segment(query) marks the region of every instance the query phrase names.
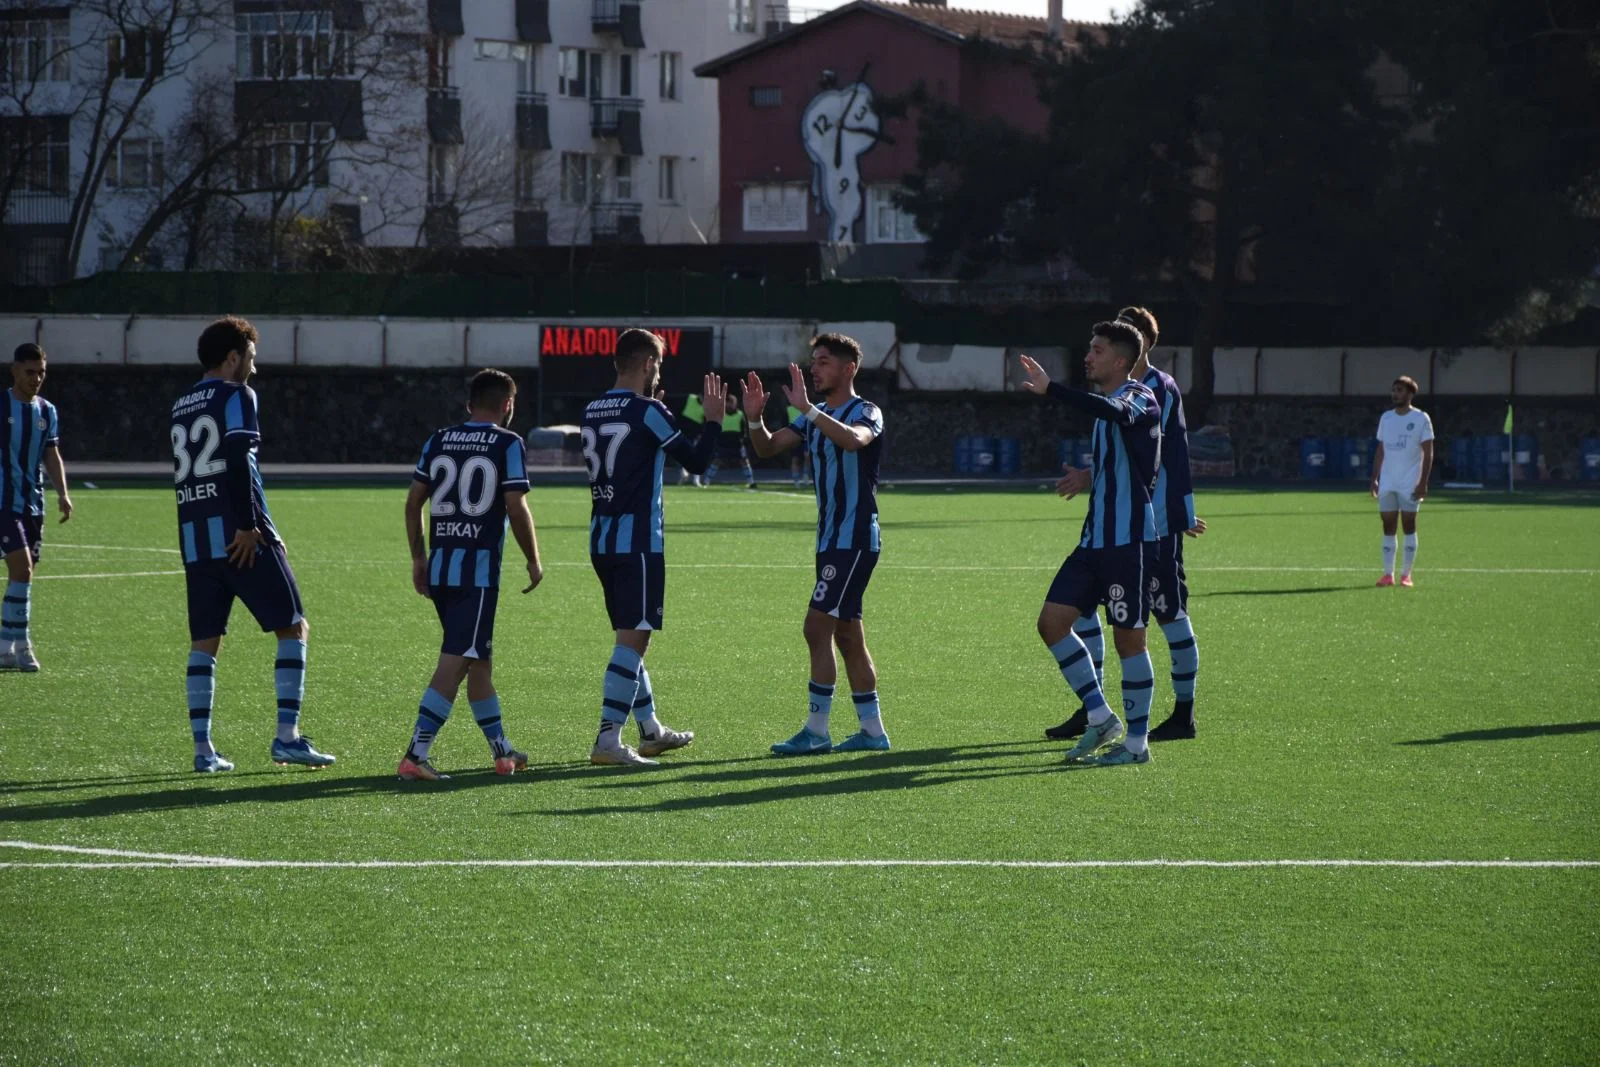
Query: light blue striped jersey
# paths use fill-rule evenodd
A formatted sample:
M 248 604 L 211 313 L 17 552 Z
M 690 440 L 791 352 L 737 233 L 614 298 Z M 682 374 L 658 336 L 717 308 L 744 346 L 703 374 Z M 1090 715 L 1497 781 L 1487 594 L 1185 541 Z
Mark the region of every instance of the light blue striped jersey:
M 264 544 L 281 542 L 270 517 L 257 459 L 261 437 L 256 393 L 246 385 L 219 378 L 204 378 L 174 402 L 171 412 L 170 434 L 173 451 L 180 545 L 186 565 L 227 558 L 227 548 L 240 528 L 260 530 Z
M 1162 434 L 1159 465 L 1152 500 L 1157 534 L 1162 537 L 1187 531 L 1195 526 L 1196 520 L 1186 423 L 1181 393 L 1176 381 L 1169 375 L 1152 366 L 1141 380 L 1155 395 L 1160 405 L 1160 423 Z
M 44 514 L 44 483 L 43 459 L 46 448 L 59 445 L 59 428 L 56 407 L 42 397 L 36 397 L 30 402 L 24 402 L 12 388 L 5 391 L 4 421 L 0 423 L 0 513 L 39 516 Z
M 429 489 L 430 556 L 428 563 L 430 588 L 498 588 L 507 522 L 505 493 L 529 491 L 524 443 L 518 434 L 494 423 L 469 421 L 436 431 L 425 444 L 412 478 Z
M 856 452 L 840 448 L 801 414 L 787 427 L 800 436 L 812 458 L 818 513 L 817 552 L 836 550 L 880 550 L 881 541 L 876 500 L 884 421 L 880 408 L 858 396 L 852 396 L 836 408 L 819 403 L 822 412 L 847 426 L 869 428 L 872 441 Z
M 1154 393 L 1145 385 L 1129 378 L 1107 396 L 1050 383 L 1048 394 L 1095 416 L 1090 501 L 1078 547 L 1098 549 L 1156 540 L 1157 535 L 1151 496 L 1160 464 L 1161 450 L 1160 406 Z
M 694 443 L 686 437 L 670 410 L 661 401 L 616 387 L 588 404 L 581 421 L 582 448 L 591 490 L 590 553 L 596 555 L 664 552 L 663 471 L 668 454 L 695 473 L 705 470 L 720 431 L 720 422 L 704 422 Z

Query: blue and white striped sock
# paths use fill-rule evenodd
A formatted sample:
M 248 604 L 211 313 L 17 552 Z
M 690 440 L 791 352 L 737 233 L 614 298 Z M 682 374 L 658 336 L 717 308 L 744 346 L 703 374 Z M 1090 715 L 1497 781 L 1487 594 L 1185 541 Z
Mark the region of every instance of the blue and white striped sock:
M 1123 704 L 1127 718 L 1127 727 L 1124 745 L 1129 751 L 1137 753 L 1146 751 L 1149 726 L 1149 716 L 1153 694 L 1153 668 L 1148 652 L 1142 652 L 1137 655 L 1121 659 Z
M 1089 654 L 1097 682 L 1103 689 L 1104 635 L 1098 612 L 1080 616 L 1074 624 L 1073 631 L 1083 643 Z
M 824 737 L 829 736 L 829 722 L 835 689 L 835 685 L 824 685 L 810 679 L 808 683 L 808 695 L 809 701 L 806 728 L 814 734 Z
M 275 683 L 277 698 L 277 740 L 287 743 L 298 738 L 298 726 L 303 698 L 307 643 L 297 639 L 279 639 L 275 666 Z
M 1088 722 L 1092 725 L 1098 725 L 1106 721 L 1110 714 L 1090 659 L 1090 655 L 1083 642 L 1075 633 L 1070 632 L 1056 644 L 1048 646 L 1065 680 L 1082 702 L 1087 712 Z
M 3 598 L 0 602 L 0 644 L 9 648 L 12 644 L 21 645 L 28 643 L 31 583 L 10 581 L 6 585 Z
M 1175 699 L 1180 702 L 1192 702 L 1194 698 L 1199 659 L 1195 636 L 1189 616 L 1185 615 L 1171 622 L 1160 625 L 1168 642 L 1171 655 L 1171 678 Z
M 604 675 L 601 721 L 597 743 L 612 746 L 621 744 L 620 729 L 628 721 L 639 686 L 639 673 L 642 667 L 642 657 L 626 646 L 619 644 L 614 647 Z
M 500 703 L 497 693 L 483 699 L 470 702 L 472 712 L 490 747 L 493 755 L 497 758 L 505 755 L 510 752 L 511 746 L 504 733 Z
M 638 688 L 632 704 L 632 713 L 643 735 L 652 736 L 659 730 L 660 726 L 656 719 L 656 711 L 653 698 L 653 690 L 647 670 L 641 662 L 638 675 Z
M 858 693 L 853 692 L 852 696 L 861 730 L 871 736 L 875 737 L 884 736 L 886 732 L 883 726 L 878 694 L 876 690 Z
M 429 686 L 424 692 L 419 703 L 419 711 L 410 748 L 407 753 L 408 757 L 418 762 L 428 760 L 431 745 L 451 714 L 453 702 Z
M 190 724 L 196 755 L 210 755 L 215 753 L 211 740 L 211 722 L 215 693 L 215 657 L 201 651 L 191 651 L 188 658 L 186 684 Z

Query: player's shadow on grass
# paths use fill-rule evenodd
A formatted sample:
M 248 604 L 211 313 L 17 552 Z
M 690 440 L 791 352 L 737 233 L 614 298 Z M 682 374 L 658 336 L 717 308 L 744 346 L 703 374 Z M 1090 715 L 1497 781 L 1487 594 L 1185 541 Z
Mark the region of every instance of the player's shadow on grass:
M 1411 746 L 1422 746 L 1474 741 L 1496 741 L 1586 733 L 1600 731 L 1600 721 L 1502 727 L 1449 733 L 1433 738 L 1402 741 L 1397 744 Z
M 1363 586 L 1323 586 L 1286 589 L 1221 590 L 1194 593 L 1190 594 L 1190 598 L 1236 596 L 1277 596 L 1346 592 L 1367 588 Z
M 706 765 L 683 764 L 679 775 L 667 769 L 614 776 L 596 782 L 594 788 L 642 791 L 655 787 L 691 784 L 721 786 L 758 780 L 772 784 L 744 791 L 718 791 L 636 804 L 602 804 L 580 808 L 549 809 L 512 813 L 516 815 L 587 816 L 642 812 L 672 812 L 743 806 L 813 796 L 832 796 L 929 787 L 1007 777 L 1058 772 L 1062 766 L 1048 750 L 1042 763 L 1040 749 L 1065 748 L 1058 743 L 1027 741 L 872 753 L 842 757 L 833 755 L 729 761 L 760 764 L 733 770 L 702 770 Z M 1023 757 L 1026 762 L 1006 757 Z
M 273 777 L 274 781 L 237 787 L 229 785 L 243 775 L 191 776 L 191 787 L 134 793 L 116 793 L 54 803 L 44 802 L 0 809 L 0 824 L 92 818 L 114 815 L 141 814 L 258 802 L 279 803 L 358 797 L 378 793 L 424 797 L 487 787 L 514 788 L 519 784 L 534 785 L 542 779 L 537 774 L 504 778 L 488 770 L 459 773 L 442 782 L 402 782 L 393 775 L 340 776 L 334 773 L 286 770 L 250 772 Z
M 139 785 L 166 782 L 189 781 L 198 784 L 202 777 L 191 771 L 140 775 L 120 775 L 66 779 L 51 779 L 28 781 L 0 781 L 0 795 L 17 793 L 70 792 L 102 787 Z M 281 775 L 285 772 L 263 770 L 232 772 L 227 773 L 227 780 L 266 775 Z

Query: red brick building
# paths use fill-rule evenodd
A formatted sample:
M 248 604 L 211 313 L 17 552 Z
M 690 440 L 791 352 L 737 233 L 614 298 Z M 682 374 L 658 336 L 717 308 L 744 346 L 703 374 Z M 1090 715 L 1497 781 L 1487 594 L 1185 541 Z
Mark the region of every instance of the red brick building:
M 921 242 L 912 219 L 893 205 L 892 193 L 917 164 L 915 112 L 900 120 L 882 118 L 873 101 L 906 92 L 921 82 L 929 92 L 978 115 L 997 116 L 1026 129 L 1041 129 L 1047 117 L 1029 65 L 1030 52 L 1054 46 L 1045 20 L 947 8 L 941 0 L 904 3 L 858 0 L 805 22 L 770 26 L 767 38 L 695 68 L 698 76 L 718 79 L 720 123 L 720 231 L 724 242 L 831 242 L 882 244 Z M 1063 45 L 1070 49 L 1085 25 L 1067 22 L 1062 29 Z M 980 41 L 1017 49 L 1012 58 L 980 45 Z

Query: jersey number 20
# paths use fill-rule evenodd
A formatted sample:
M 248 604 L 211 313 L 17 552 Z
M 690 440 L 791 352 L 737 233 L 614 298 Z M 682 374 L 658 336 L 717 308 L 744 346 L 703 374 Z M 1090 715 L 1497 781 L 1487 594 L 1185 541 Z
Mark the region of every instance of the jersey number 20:
M 489 510 L 498 481 L 494 463 L 485 456 L 473 456 L 458 467 L 454 458 L 448 455 L 440 455 L 433 460 L 429 468 L 430 479 L 436 483 L 431 511 L 435 517 L 446 517 L 456 513 L 457 503 L 450 498 L 459 478 L 459 504 L 461 512 L 474 517 L 482 515 Z M 475 474 L 481 476 L 474 486 Z
M 181 425 L 172 425 L 171 437 L 177 468 L 175 472 L 175 483 L 182 484 L 191 473 L 198 478 L 209 478 L 224 471 L 226 462 L 212 458 L 222 439 L 216 421 L 208 414 L 196 419 L 187 429 Z M 198 455 L 191 460 L 188 449 L 189 444 L 201 445 Z

